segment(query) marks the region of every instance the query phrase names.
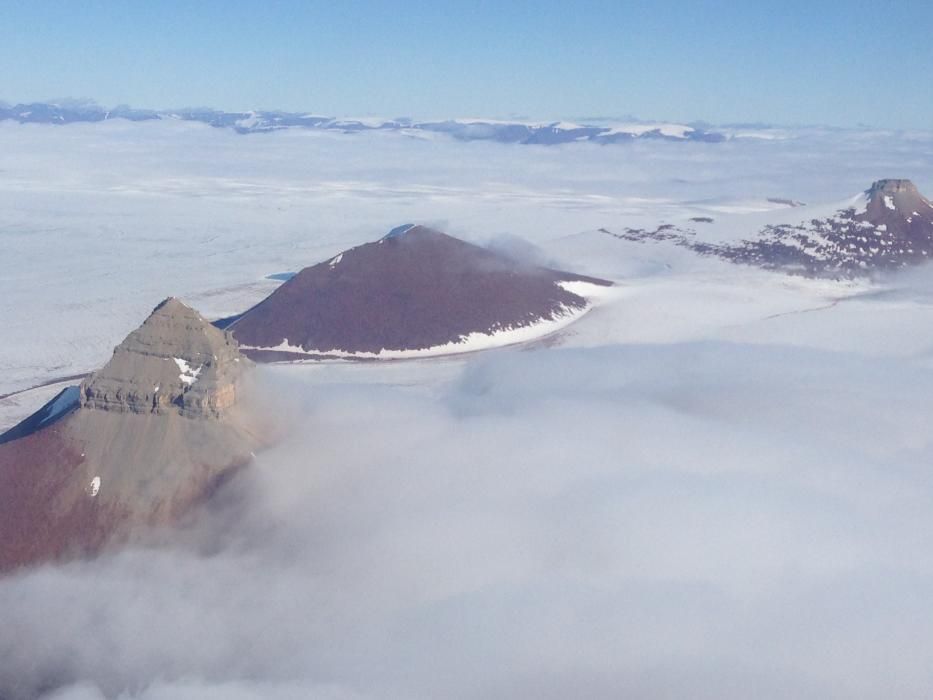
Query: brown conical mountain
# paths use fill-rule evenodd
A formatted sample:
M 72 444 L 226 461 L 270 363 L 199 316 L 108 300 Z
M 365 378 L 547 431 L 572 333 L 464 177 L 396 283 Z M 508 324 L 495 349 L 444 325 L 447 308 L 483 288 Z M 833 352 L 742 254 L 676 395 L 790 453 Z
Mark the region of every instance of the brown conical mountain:
M 577 313 L 587 308 L 587 299 L 571 290 L 573 282 L 608 287 L 610 282 L 518 262 L 495 252 L 423 226 L 404 225 L 379 240 L 346 251 L 325 262 L 303 269 L 266 299 L 247 311 L 229 327 L 249 355 L 262 360 L 288 359 L 307 355 L 358 354 L 420 350 L 461 343 L 467 336 L 524 328 Z
M 259 442 L 236 399 L 250 361 L 240 355 L 231 336 L 213 327 L 195 311 L 174 299 L 167 299 L 116 348 L 110 362 L 79 386 L 67 389 L 41 410 L 0 437 L 0 572 L 26 564 L 97 551 L 107 543 L 129 538 L 137 526 L 168 523 L 208 496 L 225 474 L 247 462 Z

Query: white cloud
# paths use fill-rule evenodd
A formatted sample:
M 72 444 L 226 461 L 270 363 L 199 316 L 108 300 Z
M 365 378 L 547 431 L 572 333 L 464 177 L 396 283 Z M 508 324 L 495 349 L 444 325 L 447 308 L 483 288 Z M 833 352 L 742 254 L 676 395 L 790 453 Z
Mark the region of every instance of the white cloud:
M 1 583 L 0 692 L 24 698 L 44 682 L 91 682 L 108 696 L 181 697 L 240 692 L 243 697 L 343 697 L 564 697 L 575 691 L 590 697 L 749 697 L 921 696 L 933 680 L 925 660 L 933 567 L 926 536 L 933 526 L 926 425 L 933 372 L 908 362 L 886 366 L 859 355 L 706 342 L 701 344 L 497 353 L 468 362 L 464 371 L 415 386 L 405 380 L 418 370 L 327 368 L 325 379 L 296 369 L 272 370 L 273 380 L 303 399 L 306 424 L 290 441 L 262 455 L 259 465 L 234 484 L 227 503 L 176 538 L 175 546 L 124 552 L 96 562 L 45 568 Z

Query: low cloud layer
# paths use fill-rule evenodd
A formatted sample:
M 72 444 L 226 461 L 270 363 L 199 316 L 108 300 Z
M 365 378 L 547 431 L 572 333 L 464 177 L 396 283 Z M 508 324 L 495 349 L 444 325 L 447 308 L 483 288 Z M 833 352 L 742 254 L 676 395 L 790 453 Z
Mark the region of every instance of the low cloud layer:
M 928 658 L 933 576 L 929 417 L 933 372 L 921 360 L 892 362 L 848 353 L 712 342 L 691 344 L 497 352 L 465 362 L 264 370 L 303 427 L 230 485 L 220 504 L 168 538 L 171 545 L 129 550 L 95 562 L 47 567 L 0 582 L 0 698 L 16 700 L 46 691 L 56 698 L 493 698 L 538 697 L 746 698 L 923 697 L 933 685 Z

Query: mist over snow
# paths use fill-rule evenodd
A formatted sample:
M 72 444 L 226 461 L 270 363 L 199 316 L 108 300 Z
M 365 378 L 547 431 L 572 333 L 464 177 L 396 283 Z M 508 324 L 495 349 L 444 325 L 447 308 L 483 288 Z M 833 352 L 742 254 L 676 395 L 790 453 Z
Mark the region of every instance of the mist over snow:
M 227 484 L 211 507 L 156 541 L 89 561 L 42 567 L 0 579 L 0 698 L 66 700 L 456 698 L 926 698 L 933 689 L 933 542 L 933 414 L 933 303 L 930 267 L 861 283 L 796 278 L 700 257 L 684 249 L 615 240 L 596 229 L 654 224 L 669 217 L 777 207 L 768 197 L 827 203 L 856 194 L 881 176 L 911 177 L 921 191 L 933 193 L 933 139 L 925 133 L 797 130 L 780 140 L 740 139 L 720 144 L 641 143 L 611 149 L 588 144 L 541 148 L 376 134 L 276 133 L 246 137 L 192 123 L 108 124 L 54 128 L 0 123 L 0 329 L 0 394 L 98 366 L 160 298 L 176 294 L 212 317 L 240 311 L 276 287 L 265 277 L 324 260 L 407 222 L 422 222 L 522 258 L 612 279 L 618 286 L 550 345 L 427 361 L 261 367 L 257 376 L 290 436 Z M 41 391 L 0 401 L 0 417 L 10 424 L 36 407 Z
M 44 568 L 0 582 L 0 696 L 16 699 L 62 683 L 56 698 L 142 697 L 684 697 L 923 697 L 933 679 L 927 658 L 933 577 L 929 418 L 933 370 L 914 362 L 885 363 L 855 354 L 713 342 L 498 352 L 457 365 L 264 369 L 301 417 L 303 428 L 230 485 L 219 506 L 183 531 L 172 546 L 128 551 L 94 562 Z

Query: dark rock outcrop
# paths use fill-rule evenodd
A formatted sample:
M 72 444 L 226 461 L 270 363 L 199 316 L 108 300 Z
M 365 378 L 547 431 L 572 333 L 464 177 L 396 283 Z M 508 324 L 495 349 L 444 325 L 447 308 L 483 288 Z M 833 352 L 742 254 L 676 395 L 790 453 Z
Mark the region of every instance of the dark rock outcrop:
M 911 181 L 902 179 L 878 180 L 861 195 L 829 216 L 812 217 L 789 223 L 767 225 L 754 236 L 734 244 L 726 244 L 704 241 L 695 229 L 665 224 L 654 230 L 625 228 L 619 231 L 603 231 L 618 238 L 635 241 L 669 241 L 704 255 L 714 255 L 734 262 L 814 276 L 852 277 L 919 264 L 933 259 L 933 206 L 917 189 Z M 800 206 L 801 217 L 805 216 L 806 207 Z
M 797 269 L 812 275 L 853 276 L 874 271 L 888 270 L 925 262 L 933 257 L 933 207 L 909 180 L 888 179 L 875 182 L 854 206 L 839 210 L 833 216 L 790 224 L 767 226 L 757 239 L 745 241 L 743 245 L 722 251 L 724 256 L 737 261 L 778 268 Z

